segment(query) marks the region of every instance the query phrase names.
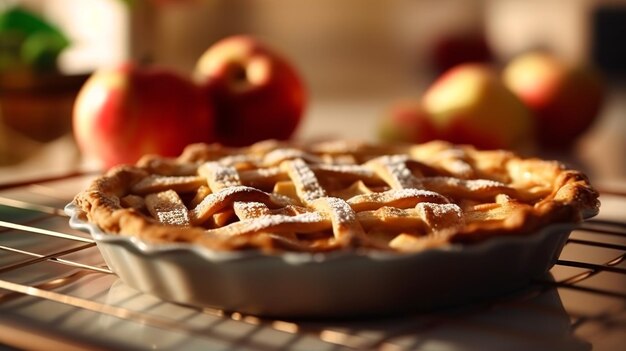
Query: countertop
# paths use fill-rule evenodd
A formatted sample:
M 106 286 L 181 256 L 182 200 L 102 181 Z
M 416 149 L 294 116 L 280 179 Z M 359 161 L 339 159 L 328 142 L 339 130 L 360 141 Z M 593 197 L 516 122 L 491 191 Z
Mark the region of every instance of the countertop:
M 602 210 L 597 218 L 574 231 L 557 264 L 547 276 L 521 291 L 495 299 L 453 309 L 423 314 L 359 320 L 274 320 L 172 304 L 134 290 L 123 283 L 108 269 L 93 242 L 86 234 L 69 228 L 62 207 L 96 175 L 80 159 L 70 135 L 45 145 L 32 145 L 32 153 L 19 165 L 0 167 L 0 278 L 0 343 L 20 348 L 49 349 L 184 349 L 284 349 L 477 350 L 497 349 L 516 350 L 616 350 L 626 343 L 626 184 L 626 91 L 616 89 L 610 95 L 600 119 L 570 153 L 546 154 L 542 156 L 559 159 L 588 173 L 593 183 L 601 192 Z M 349 101 L 328 101 L 312 105 L 297 137 L 303 140 L 342 138 L 374 140 L 377 122 L 389 104 L 388 98 Z

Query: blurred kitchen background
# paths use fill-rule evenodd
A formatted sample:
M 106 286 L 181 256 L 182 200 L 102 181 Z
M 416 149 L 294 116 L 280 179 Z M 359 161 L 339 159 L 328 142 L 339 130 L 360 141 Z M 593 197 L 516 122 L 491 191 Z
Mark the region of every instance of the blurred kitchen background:
M 419 97 L 445 64 L 437 55 L 441 42 L 460 35 L 473 38 L 473 48 L 484 46 L 496 65 L 502 65 L 516 55 L 531 49 L 545 49 L 567 58 L 597 65 L 608 80 L 609 93 L 599 119 L 579 141 L 571 154 L 557 156 L 588 170 L 598 183 L 625 185 L 626 174 L 626 1 L 620 0 L 300 0 L 21 0 L 0 0 L 0 13 L 16 5 L 41 17 L 58 28 L 67 39 L 67 47 L 57 41 L 52 43 L 63 47 L 54 66 L 39 56 L 40 62 L 25 64 L 6 64 L 10 43 L 0 42 L 0 168 L 0 182 L 74 170 L 80 162 L 80 156 L 73 144 L 70 127 L 72 100 L 87 76 L 96 69 L 131 59 L 136 61 L 163 65 L 185 74 L 191 73 L 198 57 L 215 41 L 232 34 L 248 33 L 257 36 L 288 57 L 304 77 L 310 94 L 305 120 L 298 130 L 298 138 L 307 140 L 337 137 L 376 140 L 379 120 L 395 100 Z M 337 120 L 351 128 L 337 129 Z

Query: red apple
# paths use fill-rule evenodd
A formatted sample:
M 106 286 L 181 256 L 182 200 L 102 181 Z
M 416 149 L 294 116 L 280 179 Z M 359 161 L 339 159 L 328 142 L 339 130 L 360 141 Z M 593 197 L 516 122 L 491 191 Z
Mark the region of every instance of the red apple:
M 74 106 L 73 119 L 74 136 L 80 149 L 85 156 L 96 159 L 107 168 L 120 163 L 135 163 L 142 155 L 150 153 L 171 156 L 178 155 L 186 145 L 196 142 L 214 142 L 213 112 L 210 105 L 206 102 L 200 89 L 190 81 L 172 72 L 155 68 L 140 68 L 132 64 L 124 64 L 113 68 L 100 70 L 93 74 L 84 85 L 78 95 Z
M 216 116 L 216 137 L 219 142 L 226 145 L 242 146 L 266 139 L 286 140 L 292 136 L 302 117 L 306 101 L 305 88 L 298 74 L 286 59 L 252 37 L 246 36 L 232 36 L 224 39 L 211 46 L 201 57 L 197 63 L 195 73 L 196 81 L 205 88 L 206 97 L 215 106 Z
M 381 140 L 392 142 L 420 143 L 438 139 L 440 138 L 430 116 L 424 109 L 420 102 L 408 100 L 395 103 L 385 115 L 379 129 L 379 136 Z
M 503 148 L 521 150 L 528 149 L 533 143 L 533 121 L 529 111 L 519 99 L 503 85 L 498 76 L 490 66 L 483 64 L 464 64 L 455 67 L 446 72 L 433 83 L 427 90 L 422 99 L 423 108 L 430 118 L 439 138 L 455 143 L 470 144 L 482 149 Z
M 507 86 L 522 99 L 527 106 L 533 111 L 536 121 L 538 140 L 541 145 L 548 147 L 568 147 L 587 129 L 597 117 L 603 101 L 604 91 L 602 82 L 599 76 L 593 69 L 565 62 L 552 55 L 541 53 L 529 53 L 516 58 L 507 65 L 503 73 L 503 78 Z

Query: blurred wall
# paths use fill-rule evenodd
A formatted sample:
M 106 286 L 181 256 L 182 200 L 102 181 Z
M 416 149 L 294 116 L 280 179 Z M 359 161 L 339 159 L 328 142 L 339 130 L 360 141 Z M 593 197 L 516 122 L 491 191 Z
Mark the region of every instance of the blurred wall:
M 314 94 L 331 96 L 353 92 L 358 89 L 360 93 L 381 93 L 402 81 L 405 72 L 398 68 L 406 66 L 397 61 L 402 57 L 396 42 L 395 16 L 399 1 L 317 0 L 287 1 L 280 0 L 254 1 L 190 1 L 170 6 L 159 7 L 155 13 L 154 34 L 158 41 L 154 47 L 154 60 L 177 68 L 182 71 L 192 70 L 198 56 L 210 45 L 217 40 L 228 35 L 246 33 L 256 35 L 285 55 L 300 69 Z
M 169 65 L 185 72 L 192 70 L 196 59 L 207 47 L 220 38 L 233 34 L 250 33 L 260 37 L 290 58 L 303 73 L 314 95 L 321 97 L 336 97 L 393 95 L 426 84 L 432 77 L 429 60 L 434 43 L 449 34 L 469 32 L 483 32 L 500 63 L 517 54 L 533 48 L 543 48 L 574 60 L 590 60 L 592 20 L 593 10 L 599 6 L 624 1 L 618 0 L 351 0 L 302 0 L 296 1 L 274 0 L 257 1 L 249 0 L 160 0 L 151 9 L 151 20 L 137 30 L 135 43 L 141 43 L 143 38 L 152 42 L 151 53 L 142 53 L 157 62 Z
M 517 53 L 534 48 L 545 48 L 575 60 L 589 60 L 592 46 L 592 13 L 597 7 L 623 3 L 623 0 L 344 0 L 263 0 L 13 0 L 39 9 L 69 32 L 75 44 L 62 58 L 63 69 L 78 71 L 92 69 L 131 58 L 141 61 L 163 64 L 184 72 L 191 72 L 196 60 L 206 48 L 219 39 L 232 34 L 248 33 L 258 36 L 291 59 L 303 74 L 314 96 L 332 98 L 382 96 L 392 96 L 424 85 L 433 77 L 429 60 L 434 42 L 451 33 L 483 32 L 501 63 Z

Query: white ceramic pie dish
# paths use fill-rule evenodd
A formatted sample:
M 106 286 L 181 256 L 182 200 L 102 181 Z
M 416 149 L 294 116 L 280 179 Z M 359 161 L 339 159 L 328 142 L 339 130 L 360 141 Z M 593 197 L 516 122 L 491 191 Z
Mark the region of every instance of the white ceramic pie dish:
M 108 266 L 129 286 L 169 301 L 264 316 L 281 317 L 343 317 L 365 315 L 379 315 L 428 310 L 459 305 L 509 292 L 527 285 L 531 279 L 542 275 L 554 265 L 575 224 L 554 224 L 530 235 L 493 238 L 473 245 L 457 245 L 410 254 L 379 252 L 340 252 L 319 254 L 299 253 L 285 253 L 270 255 L 255 251 L 218 252 L 193 244 L 151 244 L 132 236 L 106 234 L 93 224 L 87 223 L 84 214 L 70 203 L 65 209 L 70 218 L 70 227 L 90 232 Z

